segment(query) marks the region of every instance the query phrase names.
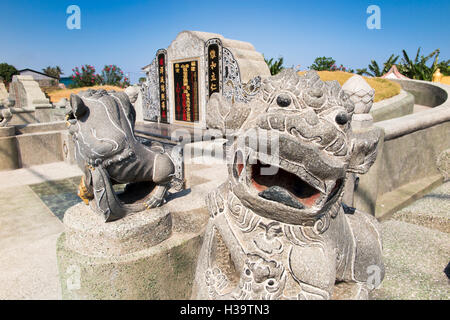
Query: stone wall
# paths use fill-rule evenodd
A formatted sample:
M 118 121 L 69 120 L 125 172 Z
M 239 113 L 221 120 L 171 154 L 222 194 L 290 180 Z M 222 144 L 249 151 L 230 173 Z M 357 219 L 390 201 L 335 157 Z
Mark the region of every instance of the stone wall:
M 64 161 L 72 164 L 75 163 L 73 152 L 73 142 L 66 129 L 64 122 L 51 122 L 53 123 L 33 124 L 0 128 L 0 171 L 5 170 L 10 170 L 55 162 Z
M 448 97 L 450 86 L 414 80 L 400 80 L 403 90 L 410 92 L 416 102 L 432 107 L 428 110 L 391 119 L 377 122 L 375 125 L 383 129 L 385 135 L 383 144 L 374 165 L 366 175 L 360 177 L 360 182 L 355 194 L 355 199 L 354 203 L 357 208 L 372 213 L 378 218 L 386 217 L 395 211 L 401 208 L 433 186 L 442 182 L 442 177 L 437 167 L 436 161 L 441 152 L 450 148 L 450 101 Z
M 448 91 L 444 88 L 449 86 L 443 83 L 441 88 L 441 84 L 428 82 L 429 81 L 409 80 L 391 80 L 400 84 L 404 90 L 410 93 L 414 96 L 416 104 L 425 105 L 425 106 L 434 107 L 438 106 L 444 103 L 448 98 Z
M 60 121 L 64 120 L 64 109 L 60 108 L 54 108 L 50 105 L 49 107 L 33 109 L 34 108 L 12 108 L 13 117 L 9 122 L 10 125 L 22 125 L 27 124 L 46 123 L 51 122 Z
M 414 96 L 410 93 L 403 90 L 399 94 L 391 98 L 383 100 L 374 104 L 370 112 L 375 122 L 387 120 L 404 116 L 413 113 L 414 105 Z

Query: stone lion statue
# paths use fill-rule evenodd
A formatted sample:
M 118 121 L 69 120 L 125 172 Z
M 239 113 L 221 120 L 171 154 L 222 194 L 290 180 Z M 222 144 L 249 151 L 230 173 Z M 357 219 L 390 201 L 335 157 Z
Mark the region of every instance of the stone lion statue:
M 181 159 L 173 159 L 179 154 L 175 152 L 167 153 L 162 145 L 154 145 L 149 147 L 141 143 L 134 135 L 135 112 L 126 93 L 101 90 L 89 90 L 76 94 L 72 94 L 70 98 L 70 110 L 66 117 L 67 124 L 75 146 L 75 155 L 78 166 L 82 169 L 84 174 L 80 183 L 78 195 L 97 212 L 105 217 L 105 221 L 112 221 L 121 218 L 129 213 L 136 212 L 161 205 L 167 192 L 171 185 L 176 185 L 179 176 Z M 126 184 L 125 191 L 119 194 L 112 187 L 117 184 Z
M 206 201 L 210 216 L 198 261 L 193 290 L 193 298 L 200 299 L 327 299 L 336 298 L 337 288 L 345 288 L 352 298 L 367 299 L 369 293 L 384 277 L 381 239 L 376 218 L 341 203 L 348 175 L 366 173 L 375 160 L 380 130 L 375 130 L 363 135 L 354 135 L 350 124 L 355 107 L 336 81 L 322 82 L 316 72 L 311 71 L 302 76 L 291 70 L 285 70 L 279 74 L 264 80 L 257 96 L 248 103 L 235 103 L 231 105 L 218 93 L 213 94 L 208 103 L 207 125 L 211 128 L 219 129 L 231 136 L 228 147 L 229 163 L 229 176 L 227 181 L 208 195 Z

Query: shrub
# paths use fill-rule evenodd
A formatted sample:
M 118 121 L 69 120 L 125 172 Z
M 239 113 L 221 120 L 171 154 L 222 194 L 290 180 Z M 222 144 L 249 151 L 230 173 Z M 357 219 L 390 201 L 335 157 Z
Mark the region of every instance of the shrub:
M 349 68 L 344 67 L 342 64 L 338 67 L 335 60 L 331 57 L 327 57 L 323 56 L 325 57 L 318 57 L 315 59 L 313 64 L 309 67 L 311 70 L 322 71 L 340 71 L 354 73 L 354 70 Z
M 105 65 L 102 71 L 102 77 L 104 86 L 105 85 L 110 85 L 122 87 L 125 87 L 130 85 L 129 78 L 125 77 L 123 71 L 118 66 L 114 65 Z
M 73 83 L 73 85 L 69 86 L 75 88 L 77 87 L 85 87 L 92 86 L 100 84 L 102 84 L 103 81 L 101 76 L 96 74 L 96 71 L 94 67 L 90 65 L 83 65 L 80 70 L 77 66 L 73 70 L 72 68 L 73 73 L 72 77 Z
M 314 62 L 309 68 L 313 70 L 320 71 L 331 71 L 331 69 L 334 65 L 335 66 L 336 61 L 331 57 L 327 57 L 323 56 L 325 57 L 317 57 L 314 61 Z

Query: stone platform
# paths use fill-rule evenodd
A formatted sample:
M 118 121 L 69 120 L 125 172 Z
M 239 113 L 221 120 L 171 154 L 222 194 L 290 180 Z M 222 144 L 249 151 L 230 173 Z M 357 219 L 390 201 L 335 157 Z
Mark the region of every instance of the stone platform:
M 133 214 L 117 221 L 106 223 L 92 212 L 87 205 L 81 203 L 67 210 L 64 221 L 66 231 L 58 238 L 57 248 L 58 263 L 61 282 L 63 299 L 183 299 L 189 294 L 191 274 L 195 263 L 197 248 L 201 243 L 201 234 L 193 232 L 185 232 L 181 227 L 176 234 L 172 233 L 172 217 L 167 208 L 157 208 Z
M 63 224 L 28 185 L 50 180 L 57 180 L 80 175 L 79 168 L 63 163 L 55 163 L 23 169 L 0 172 L 2 183 L 0 187 L 0 223 L 2 230 L 0 237 L 0 299 L 62 299 L 55 251 L 57 240 L 63 230 Z M 449 261 L 450 251 L 450 234 L 439 228 L 440 223 L 425 224 L 426 221 L 441 221 L 445 215 L 448 222 L 450 211 L 450 181 L 440 187 L 435 189 L 403 210 L 394 214 L 390 219 L 381 223 L 384 246 L 384 257 L 387 270 L 386 277 L 380 288 L 375 291 L 372 298 L 379 299 L 448 299 L 450 295 L 450 287 L 443 271 Z M 220 165 L 188 164 L 186 168 L 186 175 L 191 187 L 184 192 L 186 198 L 172 193 L 167 204 L 171 206 L 173 227 L 172 236 L 176 236 L 181 244 L 184 240 L 178 235 L 183 231 L 190 234 L 196 233 L 196 226 L 200 226 L 205 213 L 203 201 L 192 201 L 197 197 L 220 184 L 226 178 L 226 168 Z M 197 257 L 188 258 L 180 254 L 184 249 L 196 249 L 197 243 L 193 241 L 180 246 L 169 255 L 160 255 L 158 261 L 166 264 L 171 271 L 176 273 L 191 265 Z M 183 296 L 180 292 L 168 293 L 176 288 L 166 274 L 160 270 L 161 281 L 148 280 L 148 285 L 155 287 L 161 297 Z M 429 215 L 437 218 L 423 218 L 413 222 L 412 217 Z M 58 243 L 64 240 L 60 238 Z

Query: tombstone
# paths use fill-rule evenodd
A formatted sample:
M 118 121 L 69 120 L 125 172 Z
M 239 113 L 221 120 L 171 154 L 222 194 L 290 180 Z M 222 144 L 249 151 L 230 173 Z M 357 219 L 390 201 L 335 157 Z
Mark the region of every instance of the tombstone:
M 14 75 L 12 81 L 10 84 L 9 93 L 9 99 L 15 101 L 14 108 L 25 108 L 33 110 L 39 109 L 52 108 L 50 101 L 46 98 L 44 94 L 40 88 L 38 83 L 31 76 L 27 76 Z
M 262 54 L 258 53 L 250 43 L 227 39 L 218 34 L 194 31 L 183 31 L 177 35 L 176 39 L 165 49 L 158 50 L 152 63 L 144 68 L 148 79 L 142 84 L 143 100 L 143 116 L 144 120 L 162 123 L 186 125 L 195 125 L 206 128 L 206 105 L 211 95 L 216 92 L 221 93 L 228 102 L 248 102 L 256 95 L 261 84 L 261 78 L 271 76 Z

